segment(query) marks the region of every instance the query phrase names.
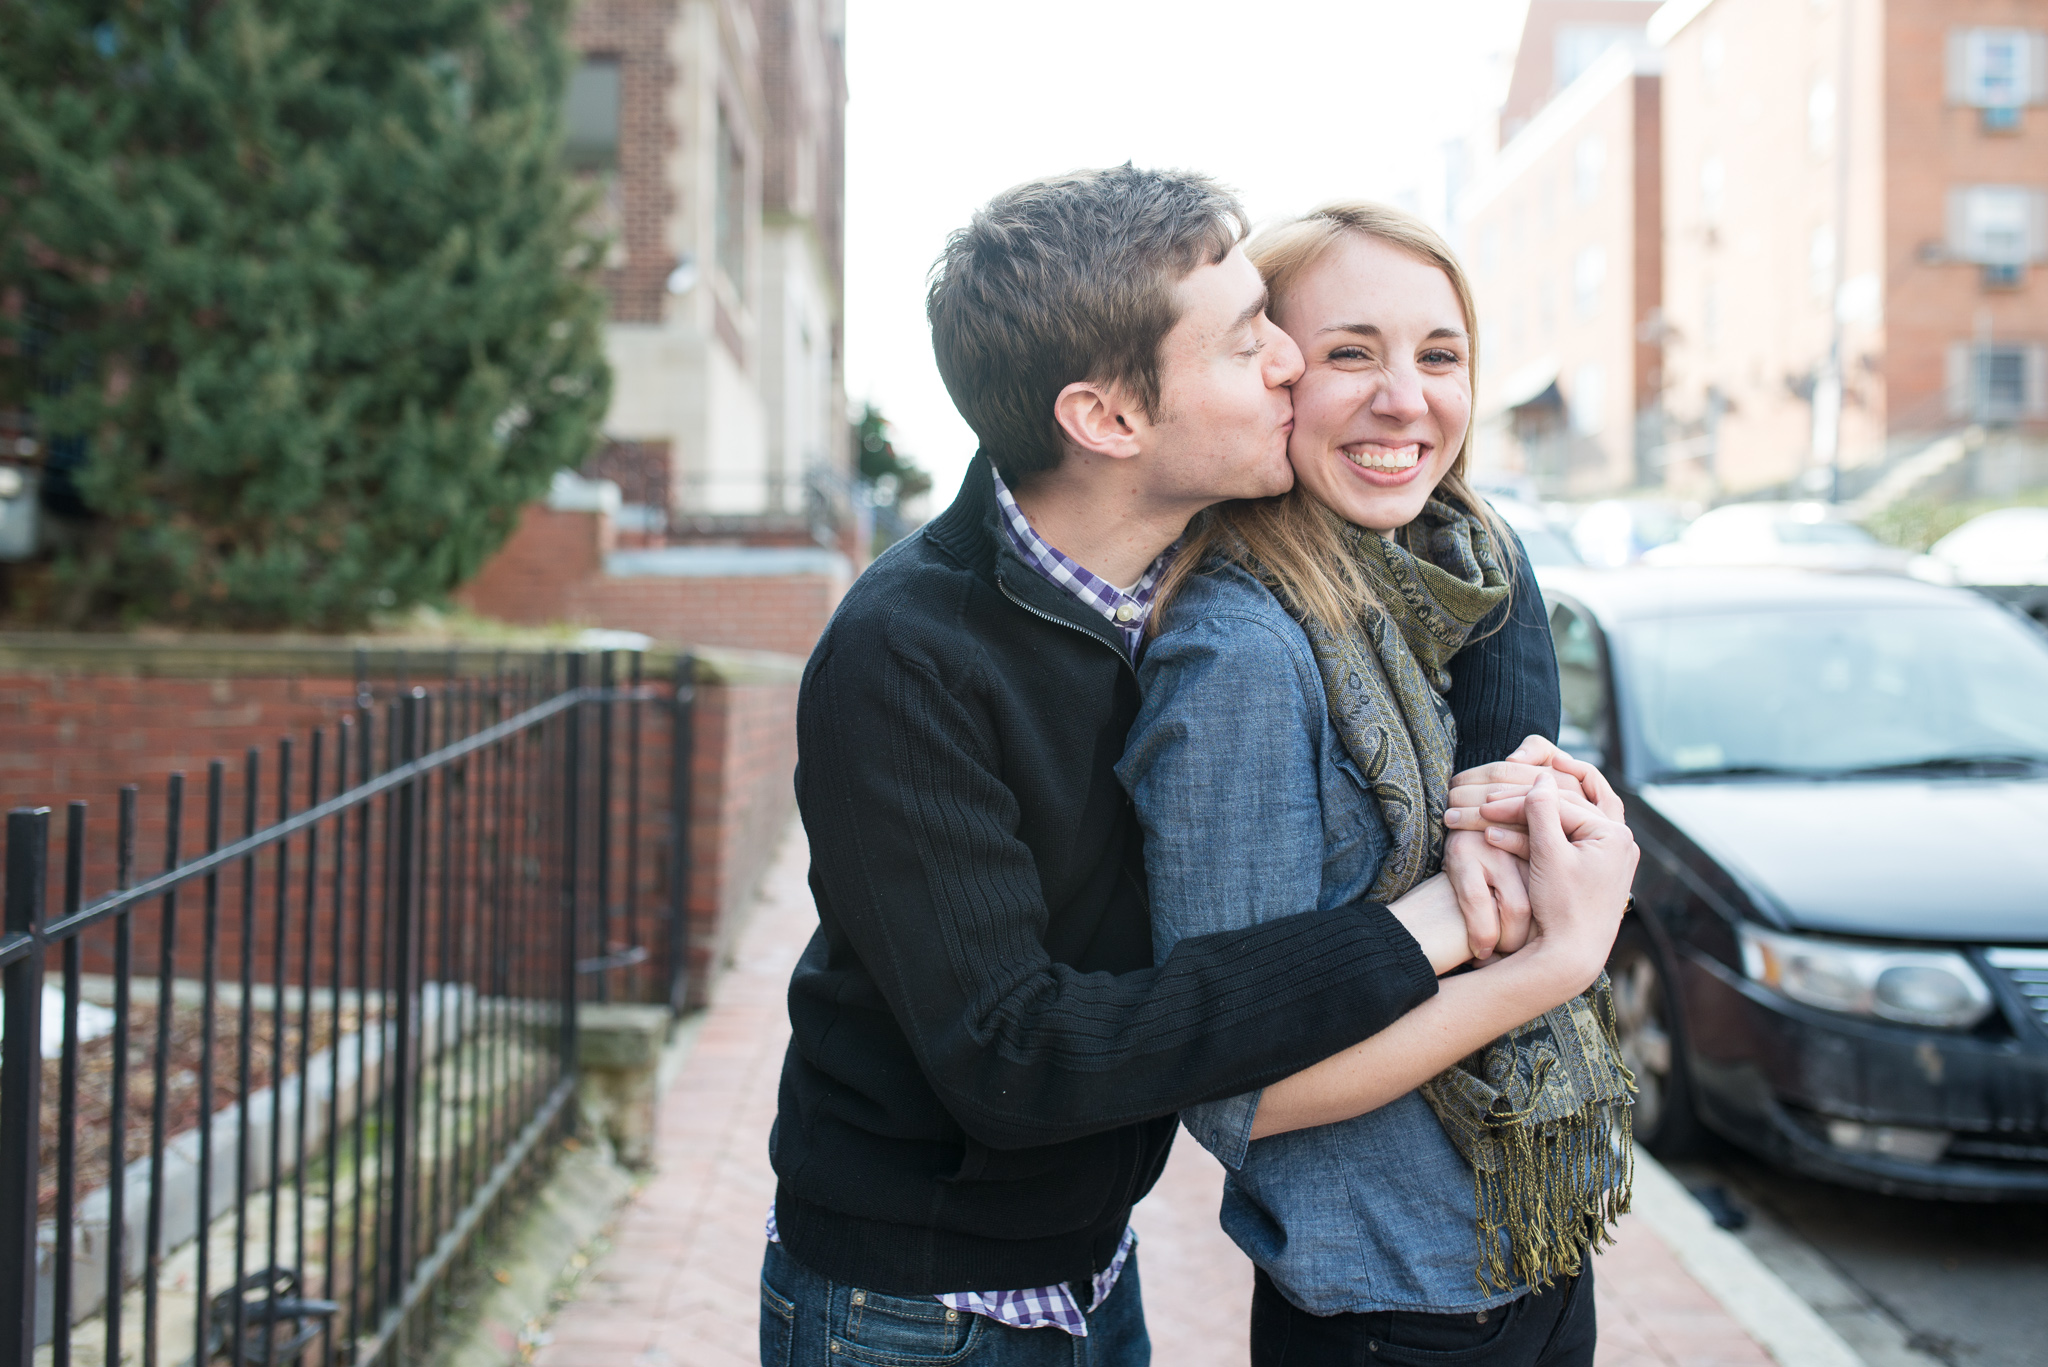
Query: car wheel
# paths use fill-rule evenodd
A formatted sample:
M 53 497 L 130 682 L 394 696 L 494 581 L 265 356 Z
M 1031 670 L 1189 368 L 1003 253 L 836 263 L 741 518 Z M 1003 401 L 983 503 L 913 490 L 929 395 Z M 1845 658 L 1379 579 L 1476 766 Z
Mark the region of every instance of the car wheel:
M 1609 973 L 1613 988 L 1617 1030 L 1624 1060 L 1635 1076 L 1638 1088 L 1632 1115 L 1635 1140 L 1660 1157 L 1679 1157 L 1695 1151 L 1701 1138 L 1676 1022 L 1674 1000 L 1667 975 L 1649 936 L 1636 925 L 1625 925 L 1610 957 Z

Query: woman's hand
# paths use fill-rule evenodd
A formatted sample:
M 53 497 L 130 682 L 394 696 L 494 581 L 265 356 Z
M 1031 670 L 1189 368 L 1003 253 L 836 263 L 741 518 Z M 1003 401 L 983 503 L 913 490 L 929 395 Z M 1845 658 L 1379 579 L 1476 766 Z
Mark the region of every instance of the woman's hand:
M 1436 995 L 1374 1036 L 1263 1090 L 1250 1134 L 1253 1139 L 1343 1120 L 1384 1106 L 1502 1034 L 1573 998 L 1597 979 L 1618 929 L 1638 855 L 1627 825 L 1608 818 L 1586 800 L 1563 801 L 1557 781 L 1546 773 L 1537 776 L 1524 802 L 1534 857 L 1527 873 L 1534 931 L 1526 948 L 1476 971 L 1443 979 Z M 1437 880 L 1428 880 L 1408 896 L 1423 894 Z
M 1585 799 L 1615 821 L 1623 818 L 1622 804 L 1605 778 L 1596 767 L 1569 755 L 1541 736 L 1531 735 L 1504 760 L 1478 766 L 1452 776 L 1450 805 L 1455 807 L 1475 805 L 1482 799 L 1473 796 L 1473 790 L 1505 786 L 1525 786 L 1546 769 L 1574 779 Z
M 1557 789 L 1561 802 L 1589 807 L 1611 821 L 1625 820 L 1624 805 L 1598 768 L 1571 757 L 1540 736 L 1529 736 L 1508 759 L 1461 772 L 1453 777 L 1445 818 L 1446 826 L 1455 831 L 1482 832 L 1489 845 L 1501 853 L 1527 860 L 1530 850 L 1521 801 L 1538 775 L 1553 772 L 1574 780 Z
M 1525 943 L 1529 934 L 1530 908 L 1522 860 L 1489 840 L 1480 830 L 1450 830 L 1446 839 L 1443 870 L 1457 898 L 1473 959 L 1483 963 L 1495 955 L 1512 953 Z

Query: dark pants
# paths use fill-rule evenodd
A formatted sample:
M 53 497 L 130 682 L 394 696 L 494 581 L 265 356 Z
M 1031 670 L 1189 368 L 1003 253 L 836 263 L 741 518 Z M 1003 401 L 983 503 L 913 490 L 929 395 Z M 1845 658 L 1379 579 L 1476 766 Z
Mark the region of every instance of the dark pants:
M 1389 1312 L 1312 1315 L 1290 1304 L 1262 1270 L 1257 1272 L 1252 1310 L 1251 1367 L 1449 1367 L 1453 1364 L 1483 1364 L 1487 1367 L 1592 1367 L 1597 1336 L 1591 1264 L 1579 1276 L 1485 1312 L 1456 1314 Z
M 948 1310 L 931 1296 L 897 1297 L 830 1280 L 799 1263 L 778 1243 L 767 1244 L 761 1289 L 760 1350 L 762 1367 L 1052 1367 L 1148 1367 L 1150 1356 L 1135 1249 L 1125 1264 L 1111 1295 L 1087 1316 L 1088 1336 L 1075 1337 L 1056 1327 L 1016 1330 L 983 1316 Z

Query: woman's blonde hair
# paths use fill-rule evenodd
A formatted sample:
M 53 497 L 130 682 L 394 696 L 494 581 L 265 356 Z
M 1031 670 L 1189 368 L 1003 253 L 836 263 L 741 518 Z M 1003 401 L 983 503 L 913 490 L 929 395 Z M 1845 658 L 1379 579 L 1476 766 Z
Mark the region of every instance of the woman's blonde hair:
M 1176 560 L 1160 585 L 1149 625 L 1156 632 L 1171 601 L 1188 576 L 1218 554 L 1256 568 L 1293 608 L 1341 634 L 1375 599 L 1345 545 L 1346 522 L 1297 483 L 1288 493 L 1267 499 L 1233 501 L 1207 511 L 1196 519 Z M 1260 230 L 1246 245 L 1247 254 L 1265 281 L 1275 314 L 1301 276 L 1350 234 L 1375 239 L 1443 271 L 1460 301 L 1468 340 L 1468 380 L 1476 374 L 1478 328 L 1470 283 L 1450 247 L 1428 224 L 1400 210 L 1370 201 L 1341 201 L 1325 205 L 1300 218 Z M 1473 441 L 1473 425 L 1469 421 L 1462 445 L 1436 488 L 1479 518 L 1493 540 L 1504 569 L 1512 575 L 1511 537 L 1495 512 L 1468 484 L 1465 475 Z

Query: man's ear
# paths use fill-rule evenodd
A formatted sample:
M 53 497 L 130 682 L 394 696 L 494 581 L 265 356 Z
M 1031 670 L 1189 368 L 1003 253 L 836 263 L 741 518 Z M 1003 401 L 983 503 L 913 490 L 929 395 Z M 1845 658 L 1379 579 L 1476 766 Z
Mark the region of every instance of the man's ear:
M 1068 384 L 1055 399 L 1054 415 L 1067 441 L 1083 451 L 1112 458 L 1129 458 L 1139 453 L 1139 430 L 1144 420 L 1118 386 L 1085 381 Z

